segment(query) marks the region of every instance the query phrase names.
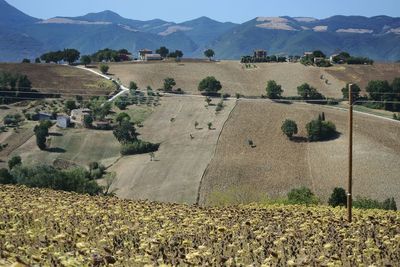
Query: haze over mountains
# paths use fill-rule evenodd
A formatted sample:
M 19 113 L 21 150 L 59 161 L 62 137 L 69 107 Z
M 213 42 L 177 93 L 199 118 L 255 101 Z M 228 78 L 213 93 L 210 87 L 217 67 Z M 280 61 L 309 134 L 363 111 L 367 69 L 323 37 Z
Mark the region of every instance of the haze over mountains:
M 169 22 L 158 19 L 143 21 L 124 18 L 111 11 L 105 11 L 77 17 L 57 17 L 46 20 L 31 17 L 10 5 L 5 0 L 0 0 L 0 61 L 19 61 L 23 58 L 34 58 L 47 51 L 68 48 L 76 48 L 83 54 L 88 54 L 104 48 L 111 48 L 116 49 L 125 48 L 134 52 L 142 48 L 155 49 L 164 45 L 171 49 L 178 49 L 183 51 L 186 57 L 202 56 L 204 48 L 213 48 L 220 59 L 238 59 L 243 55 L 250 54 L 253 49 L 262 48 L 268 50 L 269 54 L 299 55 L 308 50 L 320 49 L 328 54 L 343 50 L 359 56 L 367 56 L 376 60 L 395 61 L 400 60 L 400 19 L 386 16 L 379 16 L 370 18 L 358 16 L 336 16 L 325 19 L 281 17 L 258 17 L 242 24 L 228 23 L 219 22 L 206 17 L 202 17 L 182 23 Z

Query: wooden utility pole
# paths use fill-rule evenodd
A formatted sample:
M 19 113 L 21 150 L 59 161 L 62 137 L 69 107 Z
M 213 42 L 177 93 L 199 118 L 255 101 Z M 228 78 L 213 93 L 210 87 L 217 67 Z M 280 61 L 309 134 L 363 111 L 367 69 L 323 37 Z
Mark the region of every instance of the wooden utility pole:
M 347 200 L 348 222 L 352 222 L 352 177 L 353 149 L 353 99 L 352 90 L 353 84 L 349 84 L 348 88 L 349 100 L 349 153 L 348 180 L 348 185 Z

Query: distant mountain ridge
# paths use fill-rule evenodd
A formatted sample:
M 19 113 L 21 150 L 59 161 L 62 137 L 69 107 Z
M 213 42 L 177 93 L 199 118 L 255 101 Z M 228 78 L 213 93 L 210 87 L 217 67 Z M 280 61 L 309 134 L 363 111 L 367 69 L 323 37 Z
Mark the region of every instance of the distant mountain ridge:
M 400 19 L 386 16 L 378 16 L 369 18 L 360 16 L 335 16 L 324 19 L 318 19 L 306 17 L 258 17 L 242 24 L 237 24 L 229 22 L 223 23 L 206 17 L 202 17 L 181 23 L 170 22 L 159 19 L 143 21 L 124 18 L 112 11 L 108 10 L 76 17 L 57 17 L 45 20 L 34 18 L 9 5 L 5 0 L 0 0 L 0 61 L 19 61 L 23 58 L 34 58 L 47 51 L 66 48 L 76 48 L 84 54 L 89 54 L 106 47 L 115 49 L 124 48 L 134 52 L 142 48 L 155 49 L 164 45 L 172 49 L 182 50 L 187 57 L 202 57 L 203 51 L 207 48 L 215 49 L 218 59 L 237 59 L 244 55 L 249 54 L 255 49 L 262 48 L 267 50 L 269 54 L 300 55 L 305 51 L 319 49 L 329 54 L 341 51 L 347 51 L 354 55 L 367 56 L 377 60 L 394 61 L 400 59 Z

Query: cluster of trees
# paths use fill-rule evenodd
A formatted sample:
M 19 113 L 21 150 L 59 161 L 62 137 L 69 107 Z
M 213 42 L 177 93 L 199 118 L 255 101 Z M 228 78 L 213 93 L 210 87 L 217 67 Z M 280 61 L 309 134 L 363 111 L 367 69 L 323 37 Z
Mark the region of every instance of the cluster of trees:
M 297 91 L 299 96 L 301 100 L 311 101 L 317 100 L 323 100 L 327 99 L 320 93 L 319 93 L 317 89 L 311 86 L 307 83 L 305 83 L 297 87 Z M 266 91 L 266 97 L 272 99 L 279 99 L 283 98 L 282 93 L 284 92 L 281 85 L 277 84 L 274 80 L 271 80 L 267 82 Z M 325 102 L 321 101 L 321 104 Z M 318 101 L 315 103 L 319 103 Z
M 400 111 L 400 77 L 394 79 L 391 84 L 385 80 L 374 80 L 369 82 L 366 88 L 367 93 L 369 94 L 368 98 L 373 101 L 377 101 L 374 106 L 378 108 L 383 108 L 387 110 L 394 111 Z
M 60 190 L 80 193 L 84 193 L 92 195 L 97 195 L 103 193 L 103 188 L 97 184 L 88 171 L 82 168 L 77 168 L 65 170 L 60 170 L 52 166 L 47 165 L 27 166 L 23 166 L 20 156 L 15 156 L 8 161 L 9 170 L 5 168 L 0 169 L 0 184 L 13 184 L 24 185 L 29 187 L 48 188 L 56 190 Z
M 80 53 L 78 50 L 74 49 L 64 49 L 63 51 L 59 50 L 60 51 L 52 51 L 41 55 L 40 58 L 43 61 L 47 63 L 54 62 L 54 63 L 58 63 L 62 61 L 68 62 L 68 64 L 72 64 L 77 61 L 80 57 Z
M 22 115 L 18 113 L 14 114 L 7 114 L 3 119 L 3 121 L 4 125 L 14 127 L 20 126 L 19 125 L 24 119 Z
M 167 47 L 163 46 L 156 50 L 157 55 L 159 53 L 162 58 L 174 58 L 178 59 L 182 58 L 184 54 L 183 53 L 181 50 L 170 51 Z
M 313 205 L 319 204 L 320 201 L 310 189 L 306 187 L 299 187 L 291 190 L 287 195 L 288 199 L 288 204 L 292 204 Z M 394 198 L 388 198 L 382 202 L 373 199 L 362 197 L 357 197 L 353 202 L 353 207 L 360 209 L 377 209 L 390 210 L 397 211 L 397 206 Z M 347 207 L 347 196 L 345 191 L 343 188 L 337 187 L 333 191 L 328 201 L 328 204 L 333 207 L 339 207 L 337 206 Z
M 333 63 L 340 64 L 346 64 L 344 63 L 351 64 L 366 64 L 371 65 L 375 62 L 373 60 L 366 57 L 356 57 L 352 56 L 347 52 L 342 52 L 332 58 Z
M 102 61 L 109 62 L 119 62 L 126 61 L 130 60 L 130 57 L 131 53 L 126 49 L 115 50 L 107 48 L 98 51 L 93 54 L 89 56 L 83 56 L 87 63 L 89 59 L 94 62 L 104 62 Z M 86 64 L 90 64 L 90 61 L 89 63 Z
M 272 56 L 267 56 L 263 58 L 260 58 L 252 56 L 243 56 L 241 59 L 241 63 L 263 63 L 276 62 L 280 63 L 281 62 L 287 62 L 287 58 L 283 56 L 282 56 L 270 55 Z
M 311 121 L 306 125 L 307 137 L 310 142 L 317 141 L 321 141 L 328 140 L 337 136 L 336 126 L 333 122 L 325 120 L 325 114 L 323 113 L 318 116 L 318 118 Z M 282 132 L 290 139 L 298 133 L 298 127 L 296 122 L 287 118 L 283 123 L 281 127 Z
M 36 91 L 32 89 L 32 84 L 27 75 L 25 75 L 18 73 L 12 73 L 4 71 L 0 71 L 0 103 L 7 104 L 22 100 L 34 98 L 42 98 L 43 96 Z
M 326 59 L 326 55 L 321 51 L 319 50 L 315 50 L 317 51 L 313 51 L 312 54 L 306 55 L 301 58 L 300 62 L 304 65 L 308 66 L 309 65 L 314 65 L 320 67 L 328 67 L 332 66 L 332 65 L 328 59 Z
M 138 138 L 139 135 L 136 130 L 134 123 L 130 121 L 131 119 L 129 115 L 125 113 L 119 113 L 116 119 L 119 124 L 114 128 L 113 133 L 115 137 L 122 145 L 121 150 L 121 155 L 131 155 L 148 153 L 157 151 L 160 145 L 161 144 L 155 144 L 143 141 Z

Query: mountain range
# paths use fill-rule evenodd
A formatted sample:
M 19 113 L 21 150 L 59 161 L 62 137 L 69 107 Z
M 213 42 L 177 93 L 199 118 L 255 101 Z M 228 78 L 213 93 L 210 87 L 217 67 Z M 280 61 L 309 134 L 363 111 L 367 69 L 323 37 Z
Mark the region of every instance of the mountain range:
M 0 0 L 0 61 L 19 61 L 25 58 L 34 58 L 47 51 L 68 48 L 76 48 L 83 54 L 90 54 L 100 49 L 107 48 L 118 49 L 125 48 L 133 52 L 143 48 L 155 49 L 161 46 L 166 46 L 171 49 L 178 49 L 183 51 L 186 57 L 201 57 L 205 48 L 213 48 L 219 59 L 237 59 L 244 55 L 251 54 L 254 49 L 266 49 L 269 54 L 292 55 L 300 55 L 306 51 L 320 49 L 328 55 L 339 51 L 345 51 L 357 56 L 366 56 L 376 60 L 385 61 L 396 61 L 400 59 L 400 18 L 385 16 L 368 17 L 356 16 L 335 16 L 324 19 L 318 19 L 306 17 L 258 17 L 242 24 L 237 24 L 229 22 L 223 23 L 204 17 L 181 23 L 168 22 L 158 19 L 143 21 L 124 18 L 110 10 L 77 17 L 56 17 L 44 20 L 32 17 L 11 6 L 4 0 Z

